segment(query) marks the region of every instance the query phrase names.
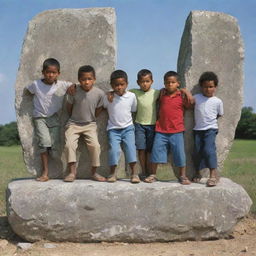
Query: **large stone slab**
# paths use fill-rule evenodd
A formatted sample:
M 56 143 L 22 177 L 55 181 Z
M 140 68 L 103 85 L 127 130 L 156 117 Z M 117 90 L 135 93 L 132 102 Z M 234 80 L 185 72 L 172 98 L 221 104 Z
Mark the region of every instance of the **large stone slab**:
M 33 174 L 38 174 L 41 170 L 41 163 L 33 128 L 32 119 L 32 97 L 24 92 L 24 87 L 30 84 L 32 81 L 41 77 L 42 64 L 45 59 L 51 57 L 55 58 L 60 61 L 61 67 L 61 75 L 59 79 L 77 82 L 77 71 L 80 66 L 88 64 L 93 66 L 96 71 L 96 86 L 106 91 L 109 89 L 109 79 L 110 73 L 114 70 L 116 62 L 116 31 L 115 24 L 116 18 L 114 8 L 92 8 L 90 9 L 62 9 L 46 11 L 37 15 L 29 24 L 28 29 L 23 45 L 19 69 L 16 82 L 16 110 L 18 126 L 20 136 L 24 154 L 24 158 L 28 171 Z M 102 151 L 100 172 L 103 173 L 108 170 L 107 157 L 107 151 L 108 147 L 106 132 L 107 113 L 100 116 L 97 122 L 100 142 Z M 87 150 L 84 145 L 80 142 L 79 152 L 81 152 L 80 160 L 78 168 L 78 177 L 84 177 L 89 176 L 90 164 Z M 55 159 L 50 159 L 50 170 L 49 172 L 51 177 L 61 177 L 63 169 L 65 169 L 65 162 L 63 157 L 62 162 Z M 67 115 L 64 108 L 61 115 L 62 135 L 62 148 L 63 146 L 63 138 L 64 126 L 67 119 Z
M 185 26 L 181 41 L 178 62 L 178 71 L 181 75 L 182 85 L 188 88 L 194 94 L 199 92 L 198 80 L 201 74 L 206 71 L 213 71 L 219 76 L 219 85 L 217 91 L 217 97 L 221 98 L 224 104 L 224 116 L 219 121 L 219 133 L 217 137 L 217 147 L 219 171 L 221 169 L 231 147 L 235 132 L 236 127 L 239 120 L 243 99 L 243 66 L 244 52 L 242 39 L 240 33 L 239 27 L 235 18 L 229 15 L 223 13 L 203 11 L 192 11 L 188 17 Z M 194 170 L 192 158 L 193 150 L 193 140 L 192 131 L 194 124 L 192 111 L 187 111 L 185 118 L 186 130 L 185 137 L 188 173 L 191 178 L 194 174 Z
M 181 185 L 175 181 L 165 182 L 156 182 L 152 184 L 142 183 L 135 185 L 125 181 L 119 181 L 114 184 L 106 183 L 100 183 L 89 180 L 76 180 L 73 184 L 63 182 L 59 180 L 52 180 L 46 183 L 40 183 L 33 180 L 17 180 L 9 183 L 7 191 L 7 209 L 9 223 L 16 234 L 28 241 L 36 241 L 44 239 L 54 241 L 93 242 L 100 241 L 144 242 L 205 239 L 209 239 L 226 237 L 240 218 L 244 217 L 249 211 L 252 201 L 242 187 L 225 178 L 221 178 L 220 183 L 215 188 L 208 188 L 203 184 L 194 184 L 187 186 Z

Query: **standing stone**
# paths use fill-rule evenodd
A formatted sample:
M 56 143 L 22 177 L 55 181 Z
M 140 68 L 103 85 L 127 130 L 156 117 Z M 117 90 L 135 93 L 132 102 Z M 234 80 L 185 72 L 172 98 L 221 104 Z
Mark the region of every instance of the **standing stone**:
M 61 65 L 61 74 L 59 79 L 70 81 L 77 83 L 77 72 L 79 67 L 83 65 L 92 65 L 96 71 L 96 86 L 106 91 L 109 90 L 109 79 L 110 73 L 114 70 L 116 62 L 116 37 L 115 24 L 116 18 L 114 8 L 92 8 L 90 9 L 62 9 L 46 11 L 37 15 L 29 24 L 28 30 L 23 45 L 19 69 L 16 82 L 16 110 L 18 127 L 24 154 L 24 158 L 28 171 L 32 174 L 40 174 L 41 170 L 41 162 L 33 127 L 32 118 L 32 97 L 25 92 L 24 88 L 35 80 L 41 77 L 42 64 L 45 59 L 52 57 L 57 59 Z M 101 165 L 99 172 L 104 174 L 108 170 L 107 157 L 107 151 L 108 147 L 106 130 L 107 114 L 103 112 L 98 119 L 97 123 L 98 125 L 99 141 L 101 145 Z M 90 166 L 90 162 L 87 149 L 84 144 L 80 140 L 79 151 L 80 159 L 78 167 L 78 177 L 84 177 L 89 176 Z M 65 169 L 65 158 L 62 154 L 62 161 L 53 159 L 50 159 L 49 170 L 50 177 L 61 177 L 63 169 Z M 61 112 L 62 142 L 62 149 L 64 142 L 64 127 L 68 117 L 64 106 Z
M 186 87 L 194 94 L 198 93 L 200 89 L 198 85 L 198 81 L 201 74 L 206 71 L 213 71 L 219 76 L 219 84 L 216 96 L 222 100 L 224 105 L 224 116 L 219 119 L 219 132 L 216 143 L 217 145 L 218 167 L 220 171 L 231 147 L 235 132 L 236 127 L 239 120 L 243 101 L 243 68 L 244 50 L 239 28 L 235 18 L 226 14 L 222 13 L 203 11 L 192 11 L 188 17 L 185 26 L 181 42 L 178 61 L 178 72 L 181 76 L 182 86 Z M 187 170 L 190 177 L 193 177 L 195 171 L 193 165 L 192 156 L 194 143 L 192 130 L 194 126 L 193 115 L 193 111 L 187 111 L 185 118 L 186 129 L 185 138 L 187 161 Z

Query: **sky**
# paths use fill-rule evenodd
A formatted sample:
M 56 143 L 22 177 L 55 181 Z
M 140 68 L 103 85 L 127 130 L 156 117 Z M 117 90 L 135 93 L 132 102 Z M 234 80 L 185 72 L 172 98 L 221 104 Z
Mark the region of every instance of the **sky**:
M 116 68 L 125 70 L 128 74 L 129 78 L 129 87 L 137 87 L 136 75 L 139 70 L 143 68 L 149 69 L 153 72 L 154 78 L 154 87 L 158 88 L 162 87 L 162 77 L 167 70 L 177 70 L 177 60 L 181 38 L 183 31 L 186 19 L 190 12 L 194 10 L 203 10 L 221 12 L 234 16 L 238 21 L 245 48 L 244 75 L 245 79 L 244 88 L 244 106 L 251 106 L 256 111 L 256 102 L 255 98 L 256 86 L 256 17 L 255 13 L 256 7 L 256 0 L 71 0 L 60 0 L 56 1 L 48 0 L 0 0 L 0 110 L 0 125 L 2 125 L 16 120 L 14 104 L 15 98 L 15 83 L 23 41 L 27 30 L 28 22 L 39 13 L 49 9 L 70 8 L 115 7 L 117 19 L 117 64 Z

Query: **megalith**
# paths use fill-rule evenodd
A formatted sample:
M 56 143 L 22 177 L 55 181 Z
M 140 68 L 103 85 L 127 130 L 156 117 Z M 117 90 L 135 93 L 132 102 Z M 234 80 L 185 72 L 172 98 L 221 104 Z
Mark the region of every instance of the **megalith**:
M 89 180 L 76 180 L 73 184 L 65 183 L 60 180 L 52 180 L 46 183 L 41 183 L 34 180 L 18 180 L 9 182 L 7 192 L 7 204 L 8 220 L 14 232 L 24 239 L 31 242 L 41 240 L 80 242 L 96 242 L 101 241 L 112 242 L 116 241 L 123 242 L 144 242 L 197 240 L 214 239 L 228 237 L 236 223 L 249 212 L 252 201 L 242 186 L 237 184 L 226 178 L 221 178 L 220 183 L 215 188 L 207 188 L 204 183 L 198 184 L 193 183 L 189 186 L 184 186 L 175 181 L 168 182 L 142 183 L 135 185 L 127 181 L 118 181 L 114 184 L 97 182 Z
M 201 74 L 206 71 L 213 71 L 219 76 L 219 84 L 216 96 L 222 100 L 224 105 L 224 117 L 219 119 L 219 131 L 216 142 L 217 146 L 218 166 L 220 171 L 231 147 L 234 137 L 237 124 L 239 120 L 243 101 L 243 67 L 244 51 L 243 44 L 237 20 L 233 17 L 224 13 L 204 11 L 192 11 L 187 18 L 180 46 L 177 68 L 178 72 L 181 76 L 181 84 L 194 94 L 198 93 L 200 89 L 198 85 L 198 81 Z M 193 117 L 193 111 L 188 111 L 185 115 L 185 122 L 186 128 L 185 137 L 185 141 L 187 161 L 187 170 L 190 178 L 194 176 L 193 155 L 193 128 L 194 124 Z
M 18 127 L 24 154 L 25 163 L 29 172 L 34 175 L 41 173 L 41 163 L 36 141 L 32 120 L 32 97 L 26 93 L 24 89 L 27 85 L 31 84 L 33 80 L 41 78 L 42 63 L 46 59 L 52 57 L 60 61 L 61 69 L 61 74 L 59 79 L 70 81 L 77 83 L 77 72 L 79 67 L 83 65 L 92 65 L 96 71 L 96 86 L 106 91 L 109 90 L 109 79 L 110 73 L 114 70 L 116 63 L 116 18 L 114 8 L 91 8 L 89 9 L 63 9 L 51 10 L 40 13 L 30 21 L 25 39 L 23 45 L 19 68 L 16 83 L 16 111 Z M 101 166 L 99 170 L 102 174 L 108 170 L 107 157 L 107 151 L 108 147 L 106 130 L 107 114 L 103 112 L 98 119 L 97 123 L 98 125 L 99 141 L 101 145 Z M 78 168 L 78 177 L 85 177 L 89 176 L 90 166 L 90 162 L 87 150 L 84 144 L 80 142 L 78 153 L 80 157 Z M 49 173 L 51 178 L 55 178 L 62 177 L 65 166 L 65 158 L 62 153 L 62 161 L 55 159 L 50 159 L 49 167 L 50 167 Z M 64 142 L 64 126 L 68 118 L 63 105 L 61 113 L 62 141 L 62 149 Z

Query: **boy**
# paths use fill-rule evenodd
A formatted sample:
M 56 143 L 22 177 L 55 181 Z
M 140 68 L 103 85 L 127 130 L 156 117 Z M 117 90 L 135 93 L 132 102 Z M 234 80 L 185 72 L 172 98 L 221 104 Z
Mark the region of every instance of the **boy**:
M 140 181 L 139 177 L 135 173 L 136 156 L 135 139 L 133 122 L 132 117 L 132 112 L 135 112 L 137 107 L 137 101 L 135 96 L 132 92 L 126 91 L 128 84 L 128 79 L 127 75 L 124 71 L 120 70 L 115 70 L 111 75 L 110 80 L 111 86 L 114 92 L 113 102 L 108 101 L 108 96 L 106 95 L 104 99 L 104 108 L 106 108 L 108 112 L 109 118 L 107 127 L 109 143 L 109 155 L 110 175 L 107 180 L 109 182 L 114 182 L 117 180 L 115 171 L 119 160 L 120 154 L 120 145 L 122 144 L 124 150 L 126 162 L 128 163 L 131 169 L 131 183 L 139 183 Z
M 32 84 L 27 87 L 28 91 L 33 95 L 33 119 L 35 126 L 35 132 L 38 139 L 38 143 L 39 147 L 43 170 L 41 176 L 36 179 L 38 181 L 44 182 L 49 180 L 48 173 L 48 157 L 50 152 L 53 157 L 59 156 L 60 137 L 60 125 L 57 112 L 61 109 L 64 96 L 68 87 L 73 83 L 64 81 L 56 80 L 60 74 L 60 65 L 58 61 L 54 58 L 50 58 L 43 61 L 43 66 L 42 73 L 44 78 L 39 80 L 34 81 Z
M 212 72 L 205 72 L 200 76 L 199 83 L 202 93 L 194 95 L 195 103 L 194 111 L 195 125 L 194 129 L 195 151 L 195 157 L 196 175 L 192 181 L 199 182 L 201 177 L 199 171 L 204 168 L 210 168 L 210 177 L 207 181 L 206 185 L 210 187 L 214 186 L 218 183 L 217 164 L 217 160 L 215 140 L 218 132 L 218 127 L 217 118 L 223 115 L 223 104 L 221 100 L 214 95 L 216 91 L 218 84 L 218 78 L 216 74 Z
M 155 137 L 151 156 L 152 168 L 152 174 L 145 179 L 145 182 L 151 183 L 156 181 L 156 175 L 157 167 L 158 163 L 166 163 L 169 150 L 171 150 L 173 154 L 174 165 L 179 168 L 179 181 L 182 185 L 186 185 L 190 184 L 190 180 L 186 177 L 185 162 L 185 157 L 183 132 L 185 130 L 183 117 L 184 113 L 184 108 L 187 108 L 189 105 L 188 101 L 182 97 L 182 92 L 178 89 L 180 85 L 179 77 L 177 73 L 173 71 L 168 71 L 164 76 L 164 80 L 165 90 L 161 93 L 160 100 L 159 114 L 158 119 L 156 122 L 156 133 Z
M 147 177 L 151 172 L 151 167 L 149 162 L 150 158 L 150 154 L 152 150 L 153 142 L 155 134 L 155 128 L 157 107 L 157 103 L 159 96 L 159 90 L 154 90 L 151 86 L 153 82 L 152 71 L 145 69 L 143 69 L 138 72 L 137 77 L 137 82 L 140 88 L 141 89 L 131 89 L 130 91 L 136 95 L 137 103 L 137 109 L 134 126 L 135 126 L 135 139 L 136 147 L 138 151 L 138 155 L 141 167 L 142 175 L 143 178 Z
M 91 171 L 92 179 L 98 181 L 105 181 L 106 179 L 97 173 L 96 170 L 100 165 L 100 146 L 98 140 L 96 118 L 102 110 L 104 92 L 100 89 L 93 86 L 96 80 L 95 71 L 93 67 L 88 65 L 86 65 L 79 68 L 78 73 L 78 80 L 80 84 L 76 89 L 75 96 L 67 95 L 67 108 L 70 115 L 71 115 L 67 125 L 67 129 L 65 133 L 65 149 L 67 156 L 69 175 L 64 178 L 64 181 L 69 182 L 73 182 L 76 177 L 76 151 L 79 138 L 82 134 L 90 154 L 92 166 Z

